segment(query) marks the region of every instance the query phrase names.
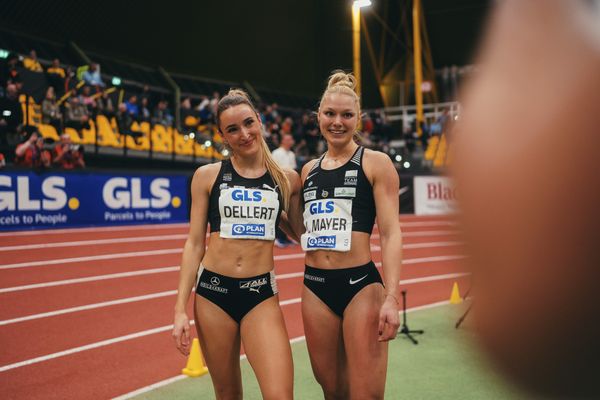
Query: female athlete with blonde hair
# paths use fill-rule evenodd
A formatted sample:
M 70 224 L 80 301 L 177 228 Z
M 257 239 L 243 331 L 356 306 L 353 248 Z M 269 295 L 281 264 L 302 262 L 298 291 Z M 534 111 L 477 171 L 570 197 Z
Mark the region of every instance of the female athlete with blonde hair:
M 399 326 L 398 304 L 399 294 L 398 284 L 402 257 L 398 199 L 399 177 L 389 157 L 382 153 L 365 149 L 356 143 L 355 138 L 361 114 L 360 101 L 354 90 L 356 81 L 352 75 L 337 71 L 332 74 L 321 100 L 318 113 L 320 131 L 327 143 L 327 152 L 318 159 L 307 163 L 302 171 L 305 231 L 301 239 L 303 248 L 306 252 L 306 265 L 302 298 L 302 311 L 307 343 L 313 371 L 322 388 L 326 399 L 381 399 L 384 394 L 387 365 L 387 341 L 395 337 Z M 373 263 L 370 248 L 370 237 L 376 216 L 381 240 L 384 281 Z
M 231 159 L 197 168 L 191 184 L 192 200 L 189 235 L 184 247 L 174 321 L 173 335 L 178 349 L 184 354 L 188 354 L 190 345 L 189 319 L 185 310 L 192 289 L 195 283 L 195 324 L 214 387 L 217 399 L 242 399 L 242 388 L 239 359 L 241 342 L 257 378 L 264 399 L 291 399 L 293 395 L 293 366 L 288 336 L 279 304 L 274 273 L 273 244 L 282 211 L 287 211 L 292 215 L 298 214 L 299 177 L 294 171 L 280 169 L 272 158 L 262 135 L 262 125 L 258 113 L 245 92 L 233 89 L 219 101 L 217 109 L 217 124 L 224 141 L 232 152 Z M 210 234 L 208 246 L 205 251 L 206 224 L 210 224 Z

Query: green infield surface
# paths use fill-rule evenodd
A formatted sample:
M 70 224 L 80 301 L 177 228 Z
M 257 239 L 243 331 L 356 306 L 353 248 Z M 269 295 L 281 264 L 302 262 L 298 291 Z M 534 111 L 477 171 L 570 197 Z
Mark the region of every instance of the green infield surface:
M 454 399 L 458 400 L 473 399 L 525 399 L 532 398 L 512 387 L 496 374 L 478 350 L 474 341 L 475 337 L 469 322 L 469 316 L 458 330 L 454 328 L 455 323 L 465 309 L 464 305 L 445 305 L 408 313 L 408 324 L 411 329 L 424 329 L 426 334 L 416 336 L 420 344 L 415 345 L 401 335 L 390 343 L 389 360 L 385 399 Z M 135 399 L 214 399 L 214 394 L 209 374 L 198 378 L 187 378 L 136 396 Z M 323 399 L 322 393 L 312 374 L 305 341 L 292 344 L 295 377 L 294 388 L 295 398 L 302 400 Z M 261 399 L 259 387 L 248 361 L 241 360 L 244 394 L 244 399 Z

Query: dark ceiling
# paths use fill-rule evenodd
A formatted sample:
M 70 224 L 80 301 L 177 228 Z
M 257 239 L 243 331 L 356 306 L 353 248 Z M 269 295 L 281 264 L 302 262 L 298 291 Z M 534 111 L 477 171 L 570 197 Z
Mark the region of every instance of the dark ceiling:
M 249 81 L 254 85 L 284 92 L 318 96 L 330 71 L 337 68 L 352 70 L 350 0 L 300 0 L 210 1 L 204 0 L 182 1 L 119 1 L 109 0 L 97 1 L 65 0 L 61 1 L 1 0 L 0 24 L 5 27 L 58 42 L 74 41 L 84 50 L 150 66 L 162 65 L 168 71 L 236 82 Z M 422 0 L 435 68 L 469 64 L 492 0 Z M 406 55 L 412 44 L 404 35 L 404 27 L 410 24 L 410 0 L 373 0 L 373 6 L 363 14 L 377 53 L 383 37 L 386 63 L 388 67 Z M 362 53 L 364 107 L 379 106 L 375 75 L 363 36 Z M 385 31 L 381 22 L 384 18 L 389 30 Z

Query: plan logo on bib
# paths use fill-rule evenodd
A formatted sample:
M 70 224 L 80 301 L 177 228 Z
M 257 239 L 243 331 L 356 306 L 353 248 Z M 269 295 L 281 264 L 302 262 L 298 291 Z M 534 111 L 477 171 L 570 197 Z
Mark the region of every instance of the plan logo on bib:
M 232 232 L 233 236 L 255 236 L 260 237 L 265 236 L 265 224 L 233 224 L 232 228 Z
M 308 248 L 335 248 L 336 244 L 336 237 L 333 235 L 329 236 L 324 236 L 312 237 L 308 238 L 307 243 Z

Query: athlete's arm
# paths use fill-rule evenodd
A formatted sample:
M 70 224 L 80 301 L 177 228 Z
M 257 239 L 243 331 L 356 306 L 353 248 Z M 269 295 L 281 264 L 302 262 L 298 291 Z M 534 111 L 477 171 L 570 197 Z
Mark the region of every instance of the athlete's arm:
M 177 348 L 185 355 L 189 354 L 190 342 L 190 331 L 189 320 L 186 309 L 190 294 L 196 280 L 197 272 L 205 251 L 205 239 L 206 235 L 210 186 L 213 182 L 219 170 L 219 164 L 208 164 L 197 169 L 192 179 L 191 188 L 192 199 L 189 234 L 183 249 L 177 298 L 175 308 L 173 336 Z
M 290 169 L 286 169 L 285 172 L 288 178 L 290 185 L 290 192 L 289 209 L 287 213 L 287 226 L 281 228 L 291 237 L 298 242 L 301 235 L 304 231 L 304 227 L 302 219 L 301 181 L 298 173 Z
M 371 151 L 365 151 L 364 158 L 368 176 L 372 177 L 373 192 L 375 201 L 382 253 L 382 260 L 385 288 L 385 298 L 379 314 L 379 341 L 385 341 L 395 338 L 399 324 L 398 308 L 399 304 L 399 283 L 402 258 L 402 238 L 399 220 L 399 199 L 398 195 L 399 183 L 399 177 L 389 157 L 383 153 Z

